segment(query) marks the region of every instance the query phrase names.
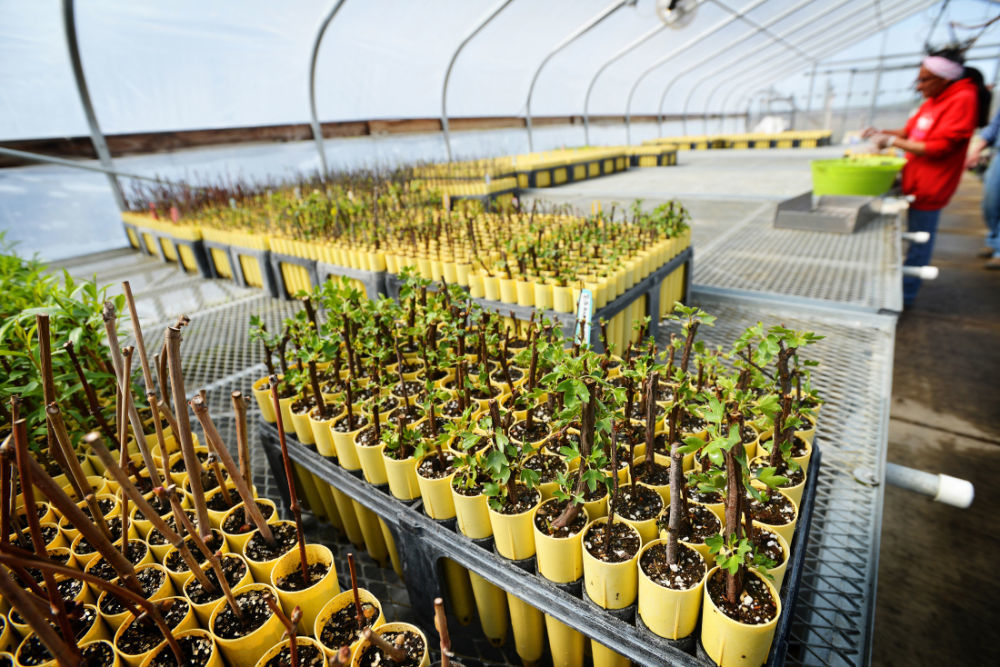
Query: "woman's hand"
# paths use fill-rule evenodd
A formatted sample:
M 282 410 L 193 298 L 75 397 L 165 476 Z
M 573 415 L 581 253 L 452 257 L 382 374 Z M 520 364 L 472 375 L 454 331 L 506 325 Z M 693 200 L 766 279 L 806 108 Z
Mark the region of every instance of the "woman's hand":
M 874 135 L 881 133 L 877 128 L 871 127 L 866 127 L 862 132 L 862 138 L 868 139 Z

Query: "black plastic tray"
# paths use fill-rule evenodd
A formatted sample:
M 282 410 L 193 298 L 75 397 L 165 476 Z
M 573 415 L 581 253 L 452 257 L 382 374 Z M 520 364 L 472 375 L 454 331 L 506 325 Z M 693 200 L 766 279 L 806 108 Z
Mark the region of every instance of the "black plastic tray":
M 361 471 L 349 472 L 340 467 L 335 460 L 326 458 L 286 434 L 289 456 L 314 475 L 337 488 L 378 515 L 387 523 L 395 540 L 412 605 L 425 625 L 433 628 L 433 600 L 445 590 L 441 559 L 447 557 L 543 612 L 557 617 L 564 623 L 641 665 L 683 665 L 705 667 L 713 664 L 705 655 L 698 640 L 700 625 L 689 638 L 673 641 L 655 635 L 645 628 L 635 611 L 635 604 L 622 610 L 610 611 L 601 609 L 581 595 L 578 585 L 556 585 L 539 576 L 527 578 L 525 572 L 536 572 L 534 557 L 519 562 L 503 558 L 494 551 L 492 538 L 473 540 L 456 531 L 455 520 L 436 521 L 425 515 L 420 500 L 402 502 L 393 497 L 386 486 L 372 486 L 361 477 Z M 780 594 L 782 607 L 767 665 L 773 667 L 784 665 L 795 602 L 798 596 L 820 469 L 821 452 L 814 442 L 807 481 L 799 507 L 799 517 L 793 537 L 794 545 Z M 276 427 L 259 418 L 258 427 L 263 448 L 283 502 L 288 507 L 288 496 Z

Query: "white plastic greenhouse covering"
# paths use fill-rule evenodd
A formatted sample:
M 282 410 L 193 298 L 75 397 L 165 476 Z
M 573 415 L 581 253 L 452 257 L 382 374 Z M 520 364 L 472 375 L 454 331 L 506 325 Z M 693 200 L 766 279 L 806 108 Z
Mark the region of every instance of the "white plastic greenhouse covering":
M 104 134 L 134 133 L 301 123 L 309 122 L 308 73 L 311 51 L 319 26 L 336 2 L 332 0 L 174 0 L 170 2 L 137 2 L 133 0 L 88 0 L 76 3 L 76 21 L 83 66 L 97 118 Z M 892 26 L 889 51 L 918 51 L 940 3 L 930 0 L 690 0 L 699 5 L 693 20 L 682 28 L 664 28 L 608 66 L 596 82 L 590 102 L 590 114 L 624 115 L 630 89 L 635 88 L 631 114 L 657 114 L 665 87 L 671 85 L 662 109 L 666 113 L 714 111 L 740 112 L 752 93 L 773 83 L 788 82 L 790 91 L 804 98 L 811 66 L 857 45 L 849 54 L 878 57 L 881 39 L 875 35 Z M 460 52 L 451 77 L 447 108 L 450 116 L 524 116 L 530 79 L 551 49 L 600 13 L 613 9 L 606 19 L 554 56 L 541 71 L 530 107 L 533 116 L 581 114 L 587 86 L 602 65 L 634 41 L 660 26 L 655 0 L 513 0 Z M 346 0 L 325 34 L 317 64 L 317 108 L 320 121 L 440 116 L 443 74 L 459 42 L 499 3 L 495 0 Z M 72 75 L 58 0 L 4 0 L 0 12 L 0 141 L 46 137 L 85 136 L 89 133 Z M 666 57 L 665 62 L 640 79 L 643 71 Z M 965 1 L 981 10 L 984 2 Z

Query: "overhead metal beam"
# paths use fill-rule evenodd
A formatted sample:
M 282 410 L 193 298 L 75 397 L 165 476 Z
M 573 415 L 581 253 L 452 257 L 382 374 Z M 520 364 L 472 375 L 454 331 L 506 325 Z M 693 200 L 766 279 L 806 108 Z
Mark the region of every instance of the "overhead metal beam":
M 321 24 L 314 41 L 310 60 L 309 81 L 310 122 L 313 136 L 319 154 L 321 170 L 320 175 L 321 179 L 325 182 L 328 171 L 321 125 L 318 119 L 315 94 L 315 77 L 319 50 L 326 30 L 346 0 L 336 0 Z
M 28 161 L 68 167 L 76 169 L 106 174 L 113 177 L 119 176 L 131 179 L 144 180 L 169 185 L 180 188 L 203 189 L 199 186 L 193 186 L 189 184 L 160 177 L 141 175 L 112 168 L 100 167 L 81 162 L 14 149 L 0 147 L 0 154 Z
M 589 84 L 584 98 L 583 115 L 585 135 L 585 144 L 590 145 L 589 124 L 589 100 L 596 82 L 600 75 L 612 64 L 639 46 L 658 34 L 664 31 L 669 25 L 662 23 L 660 25 L 648 31 L 631 42 L 616 53 L 602 64 L 595 73 Z
M 762 5 L 767 0 L 754 0 L 734 14 L 726 17 L 687 41 L 680 46 L 658 59 L 640 74 L 631 87 L 627 97 L 625 116 L 626 134 L 626 143 L 631 144 L 630 124 L 632 103 L 636 90 L 645 77 L 675 57 L 683 53 L 688 49 L 737 20 L 744 14 Z M 662 135 L 662 122 L 660 129 Z
M 81 60 L 75 22 L 75 10 L 73 0 L 62 0 L 63 27 L 74 79 L 89 129 L 92 143 L 100 161 L 106 172 L 115 202 L 121 211 L 127 210 L 127 204 L 120 184 L 112 171 L 114 166 L 105 138 L 100 128 L 91 100 Z
M 870 24 L 871 20 L 865 16 L 859 16 L 853 21 L 842 25 L 833 33 L 827 35 L 813 47 L 820 53 L 817 59 L 821 62 L 827 57 L 878 33 L 882 29 L 876 26 L 868 30 L 858 29 L 866 23 Z M 724 111 L 728 106 L 728 102 L 733 94 L 748 87 L 767 85 L 794 72 L 801 67 L 801 63 L 793 62 L 784 67 L 775 68 L 765 73 L 760 77 L 751 79 L 746 77 L 746 72 L 742 68 L 719 84 L 723 84 L 737 78 L 740 82 L 731 86 L 720 108 Z M 938 0 L 927 0 L 915 5 L 907 0 L 902 0 L 889 8 L 893 10 L 900 9 L 885 22 L 891 25 L 912 15 L 934 4 Z M 749 95 L 743 94 L 737 101 L 736 109 L 743 109 Z
M 561 41 L 547 53 L 534 72 L 529 88 L 526 100 L 526 125 L 529 148 L 529 152 L 533 152 L 533 137 L 531 119 L 531 102 L 534 89 L 541 71 L 551 58 L 564 48 L 599 24 L 619 9 L 627 4 L 635 4 L 636 0 L 615 0 L 604 9 L 579 27 Z
M 447 94 L 450 77 L 453 67 L 462 49 L 495 17 L 514 0 L 500 0 L 489 10 L 463 38 L 454 51 L 447 66 L 442 87 L 441 106 L 441 123 L 448 161 L 452 161 L 452 156 L 447 108 Z
M 808 44 L 812 52 L 821 54 L 816 61 L 821 61 L 824 57 L 842 50 L 852 44 L 878 33 L 882 29 L 876 26 L 868 30 L 863 29 L 866 24 L 872 24 L 869 15 L 861 14 L 839 25 L 832 31 L 824 26 L 801 37 L 799 43 Z M 708 97 L 709 102 L 718 90 L 735 80 L 755 86 L 759 83 L 760 79 L 747 79 L 747 74 L 760 67 L 762 57 L 759 53 L 757 58 L 732 71 L 726 76 L 719 79 Z M 899 20 L 921 10 L 923 6 L 915 8 L 911 0 L 898 0 L 889 10 L 895 10 L 893 21 Z M 787 67 L 769 69 L 764 76 L 778 71 L 787 72 L 802 67 L 801 63 L 793 60 Z M 721 108 L 725 109 L 733 93 L 746 87 L 738 83 L 730 86 Z M 927 0 L 924 5 L 932 5 L 935 0 Z M 743 108 L 741 99 L 738 108 Z
M 688 108 L 695 92 L 699 89 L 703 82 L 730 69 L 738 63 L 745 63 L 747 59 L 779 44 L 774 40 L 770 40 L 748 51 L 739 53 L 736 58 L 732 58 L 724 62 L 718 67 L 712 70 L 691 86 L 682 108 L 682 118 L 683 130 L 686 134 L 686 125 Z M 819 12 L 803 19 L 784 31 L 785 35 L 797 34 L 801 30 L 821 19 L 833 13 L 856 0 L 842 0 L 838 3 L 830 5 Z M 796 5 L 781 15 L 777 20 L 781 20 L 801 9 L 803 5 Z M 666 93 L 670 86 L 681 77 L 677 76 L 665 90 L 660 100 L 661 110 L 666 97 Z M 708 104 L 718 87 L 717 85 L 706 101 L 706 111 L 709 107 Z M 807 55 L 802 59 L 815 65 L 815 59 Z M 799 38 L 797 44 L 806 44 L 807 40 Z

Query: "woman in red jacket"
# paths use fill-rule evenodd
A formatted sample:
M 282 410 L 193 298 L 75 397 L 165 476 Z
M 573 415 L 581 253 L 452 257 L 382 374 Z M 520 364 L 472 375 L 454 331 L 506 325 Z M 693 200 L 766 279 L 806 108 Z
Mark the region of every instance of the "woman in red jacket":
M 979 90 L 976 84 L 966 77 L 960 54 L 953 51 L 945 51 L 929 56 L 922 62 L 915 88 L 927 99 L 902 129 L 877 131 L 873 128 L 866 129 L 864 136 L 873 137 L 879 148 L 896 147 L 906 152 L 907 162 L 902 171 L 902 188 L 904 193 L 914 197 L 908 212 L 908 230 L 930 232 L 930 240 L 923 244 L 911 243 L 904 262 L 905 266 L 924 266 L 930 262 L 941 210 L 949 201 L 958 187 L 964 168 L 968 143 L 979 121 Z M 904 306 L 911 306 L 921 283 L 920 278 L 905 276 L 903 280 Z

